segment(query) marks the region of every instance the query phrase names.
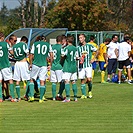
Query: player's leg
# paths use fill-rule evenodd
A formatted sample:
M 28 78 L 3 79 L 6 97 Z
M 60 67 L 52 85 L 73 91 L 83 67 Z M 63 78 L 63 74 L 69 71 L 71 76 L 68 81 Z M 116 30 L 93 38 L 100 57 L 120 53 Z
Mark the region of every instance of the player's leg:
M 22 80 L 23 81 L 25 81 L 26 88 L 26 92 L 25 96 L 26 100 L 27 100 L 30 94 L 29 95 L 30 90 L 29 92 L 30 77 L 30 72 L 28 67 L 28 63 L 26 62 L 19 62 L 19 65 L 20 77 Z M 34 81 L 34 80 L 33 79 L 33 81 Z
M 55 100 L 56 96 L 56 86 L 57 80 L 57 76 L 55 71 L 51 70 L 50 73 L 51 73 L 50 77 L 50 81 L 52 84 L 52 99 Z
M 21 65 L 20 62 L 16 62 L 15 65 L 14 73 L 13 78 L 14 81 L 16 81 L 16 86 L 15 87 L 17 96 L 19 101 L 20 101 L 20 85 L 19 85 L 21 78 L 20 80 L 21 76 L 21 70 L 20 72 L 21 68 L 20 69 Z
M 12 71 L 10 67 L 8 68 L 6 68 L 2 69 L 2 73 L 4 80 L 5 81 L 9 81 L 9 88 L 11 96 L 12 97 L 11 102 L 16 102 L 17 100 L 15 98 L 14 89 L 14 85 L 12 77 L 14 77 L 12 75 Z
M 16 92 L 18 99 L 19 102 L 21 100 L 20 93 L 20 81 L 16 81 L 16 85 L 15 89 L 16 87 Z
M 101 71 L 101 83 L 107 83 L 109 82 L 105 82 L 105 72 L 106 68 L 105 64 L 107 63 L 103 62 L 99 62 L 99 66 Z
M 87 67 L 85 70 L 87 79 L 88 81 L 88 90 L 89 98 L 92 98 L 92 67 Z
M 77 73 L 73 73 L 71 76 L 72 88 L 74 96 L 74 101 L 77 101 L 77 86 L 76 82 L 77 78 Z
M 92 64 L 92 80 L 94 78 L 96 66 L 97 65 L 95 60 Z
M 30 74 L 30 81 L 29 86 L 30 94 L 29 101 L 34 101 L 34 80 L 36 80 L 38 76 L 38 74 L 40 70 L 41 69 L 37 66 L 36 65 L 32 65 L 32 68 Z
M 0 71 L 0 102 L 3 102 L 2 93 L 2 75 Z
M 85 69 L 83 68 L 80 70 L 79 71 L 78 76 L 79 74 L 79 79 L 81 79 L 81 92 L 82 94 L 81 99 L 83 99 L 87 98 L 86 95 L 86 91 L 85 78 Z
M 42 103 L 43 101 L 43 97 L 46 91 L 45 81 L 47 77 L 47 67 L 43 66 L 45 67 L 41 67 L 40 70 L 39 74 L 40 84 L 40 97 L 39 102 Z
M 62 78 L 65 82 L 65 87 L 66 99 L 62 102 L 70 102 L 70 84 L 69 80 L 70 82 L 71 73 L 64 72 L 62 76 Z
M 62 96 L 63 91 L 65 88 L 65 83 L 63 79 L 62 78 L 63 74 L 62 70 L 56 70 L 55 73 L 57 81 L 60 85 L 59 88 L 58 96 L 56 97 L 58 101 L 58 97 L 61 101 L 62 100 L 65 98 Z

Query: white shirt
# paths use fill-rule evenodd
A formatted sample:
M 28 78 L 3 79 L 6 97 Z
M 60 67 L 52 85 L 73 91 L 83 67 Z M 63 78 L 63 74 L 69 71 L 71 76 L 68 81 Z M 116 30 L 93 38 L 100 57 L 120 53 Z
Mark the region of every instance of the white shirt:
M 118 61 L 123 61 L 129 58 L 128 53 L 129 52 L 131 51 L 131 45 L 130 45 L 126 42 L 123 42 L 119 43 L 118 47 L 119 53 L 118 57 Z
M 108 45 L 106 45 L 108 49 L 107 52 L 109 59 L 116 59 L 117 57 L 115 53 L 115 49 L 118 49 L 118 45 L 119 43 L 110 42 Z

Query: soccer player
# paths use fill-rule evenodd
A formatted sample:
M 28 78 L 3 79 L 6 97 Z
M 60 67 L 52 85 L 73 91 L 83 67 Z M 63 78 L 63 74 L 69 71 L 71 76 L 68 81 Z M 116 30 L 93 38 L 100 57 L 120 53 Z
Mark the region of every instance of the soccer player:
M 98 57 L 99 65 L 101 72 L 101 83 L 107 83 L 109 82 L 105 82 L 104 77 L 105 79 L 105 71 L 108 64 L 107 50 L 107 46 L 105 45 L 108 45 L 110 43 L 111 39 L 110 38 L 106 38 L 108 39 L 105 39 L 104 43 L 100 44 L 99 48 Z
M 33 43 L 29 58 L 30 60 L 30 66 L 29 66 L 31 70 L 30 75 L 30 94 L 29 101 L 34 101 L 34 84 L 33 80 L 36 80 L 37 78 L 37 76 L 40 80 L 40 96 L 39 103 L 42 103 L 43 101 L 43 97 L 45 93 L 46 90 L 45 83 L 47 72 L 47 61 L 48 53 L 52 62 L 53 56 L 53 54 L 51 45 L 47 42 L 44 41 L 42 36 L 42 38 L 38 41 L 34 42 L 34 45 Z M 51 67 L 51 64 L 50 65 Z
M 59 89 L 56 99 L 59 100 L 64 100 L 64 99 L 63 95 L 62 95 L 65 88 L 65 83 L 63 79 L 60 83 Z M 64 35 L 62 35 L 62 51 L 67 45 L 67 37 Z M 61 58 L 60 64 L 63 66 L 64 64 L 64 58 Z
M 29 69 L 26 57 L 28 56 L 29 52 L 27 45 L 28 39 L 26 36 L 22 36 L 22 37 L 19 43 L 18 43 L 13 46 L 13 50 L 14 56 L 17 62 L 16 61 L 14 68 L 15 66 L 14 72 L 14 76 L 13 78 L 15 82 L 16 80 L 16 91 L 18 99 L 19 102 L 21 100 L 20 93 L 20 83 L 21 79 L 23 81 L 27 81 L 27 87 L 29 84 L 30 76 Z
M 107 82 L 111 82 L 111 73 L 113 78 L 114 74 L 115 75 L 117 67 L 117 60 L 118 54 L 117 50 L 118 42 L 118 35 L 114 34 L 112 37 L 112 41 L 107 45 L 108 51 L 107 49 L 108 59 L 108 65 L 107 69 L 108 75 Z
M 83 99 L 87 98 L 86 93 L 85 80 L 87 77 L 88 84 L 88 88 L 89 98 L 92 98 L 92 64 L 94 60 L 92 58 L 92 51 L 95 51 L 96 53 L 97 49 L 97 48 L 91 45 L 86 43 L 85 39 L 85 35 L 84 34 L 80 34 L 79 36 L 79 40 L 81 44 L 82 45 L 78 47 L 79 64 L 79 79 L 81 79 L 81 90 L 82 94 L 81 99 Z
M 0 102 L 3 102 L 2 95 L 2 81 L 4 78 L 4 81 L 9 81 L 9 86 L 10 92 L 12 99 L 11 97 L 11 102 L 16 102 L 16 100 L 14 94 L 14 86 L 12 78 L 12 72 L 8 56 L 8 51 L 9 51 L 11 50 L 9 44 L 6 42 L 4 42 L 4 35 L 1 31 L 0 33 Z
M 65 46 L 64 52 L 65 60 L 63 67 L 63 75 L 62 79 L 65 80 L 65 85 L 66 99 L 62 102 L 70 102 L 70 83 L 69 83 L 71 80 L 72 84 L 72 88 L 74 95 L 74 101 L 77 101 L 77 87 L 76 83 L 77 77 L 76 60 L 77 56 L 77 48 L 72 44 L 74 40 L 73 36 L 68 36 L 67 39 L 68 44 L 66 48 Z
M 62 36 L 60 35 L 56 37 L 56 40 L 57 44 L 55 44 L 52 46 L 53 56 L 54 56 L 52 64 L 50 74 L 51 72 L 50 77 L 50 82 L 52 82 L 52 94 L 53 100 L 57 100 L 55 99 L 56 97 L 56 84 L 61 82 L 62 80 L 62 76 L 63 72 L 62 71 L 62 67 L 60 63 L 62 51 Z
M 94 77 L 94 75 L 97 63 L 96 62 L 96 54 L 98 53 L 94 52 L 92 54 L 92 59 L 94 60 L 92 64 L 92 80 Z M 98 50 L 98 46 L 95 42 L 95 38 L 92 34 L 90 37 L 90 42 L 87 42 L 92 45 Z
M 9 81 L 2 81 L 2 85 L 3 95 L 3 99 L 7 100 L 11 100 L 11 97 L 9 93 L 8 82 Z M 11 35 L 10 35 L 8 40 L 5 41 L 11 46 L 9 47 L 13 47 L 14 43 L 15 45 L 17 41 L 17 36 L 13 34 Z M 15 60 L 11 54 L 10 53 L 9 51 L 9 59 L 12 69 L 13 72 L 14 70 L 14 65 L 16 61 Z M 6 94 L 5 98 L 4 96 L 4 89 L 6 93 Z

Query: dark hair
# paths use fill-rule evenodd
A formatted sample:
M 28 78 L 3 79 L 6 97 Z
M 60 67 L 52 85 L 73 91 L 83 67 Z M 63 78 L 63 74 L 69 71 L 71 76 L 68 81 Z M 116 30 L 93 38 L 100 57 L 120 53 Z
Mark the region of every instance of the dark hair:
M 28 38 L 26 36 L 22 36 L 21 40 L 19 40 L 27 43 L 28 42 Z
M 40 41 L 40 36 L 37 36 L 35 40 L 36 41 Z
M 64 39 L 68 39 L 67 38 L 63 33 L 62 37 L 62 41 Z
M 81 33 L 83 34 L 79 34 L 80 37 L 81 35 L 85 37 L 86 37 L 85 34 Z
M 62 42 L 63 37 L 60 35 L 56 37 L 56 42 Z
M 40 40 L 44 40 L 45 41 L 46 40 L 46 36 L 42 35 L 40 35 Z
M 113 34 L 112 37 L 112 41 L 114 37 L 115 39 L 115 36 L 119 37 L 118 36 L 117 34 Z
M 110 38 L 106 38 L 105 41 L 106 42 L 111 42 L 111 39 Z
M 130 38 L 131 37 L 127 36 L 125 37 L 124 38 L 125 43 L 126 42 L 130 40 Z
M 74 39 L 74 37 L 72 36 L 68 36 L 67 38 L 67 42 L 72 43 L 73 43 Z
M 90 41 L 95 39 L 94 35 L 91 35 L 90 37 Z
M 9 36 L 9 41 L 13 39 L 13 37 L 15 37 L 17 36 L 13 34 Z

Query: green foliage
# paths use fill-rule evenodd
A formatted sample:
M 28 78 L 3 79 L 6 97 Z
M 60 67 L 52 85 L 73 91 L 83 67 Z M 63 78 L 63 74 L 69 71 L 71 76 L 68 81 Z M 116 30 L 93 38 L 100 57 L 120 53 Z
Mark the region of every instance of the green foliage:
M 41 17 L 41 6 L 39 3 L 38 12 L 38 26 L 39 28 L 41 22 L 41 27 L 52 28 L 67 28 L 70 30 L 80 30 L 95 31 L 116 30 L 120 30 L 128 32 L 132 32 L 133 28 L 133 22 L 132 24 L 133 17 L 132 12 L 133 14 L 132 1 L 130 0 L 57 0 L 47 0 L 48 4 L 47 2 L 46 10 L 44 18 L 44 22 L 42 22 Z M 2 26 L 6 26 L 9 27 L 8 24 L 8 20 L 9 18 L 13 18 L 18 27 L 23 27 L 22 22 L 22 9 L 21 5 L 17 8 L 9 10 L 7 8 L 3 2 L 3 6 L 0 12 L 0 22 Z M 28 1 L 24 0 L 25 5 L 24 12 L 24 20 L 26 23 L 26 27 L 31 27 L 33 28 L 35 24 L 34 13 L 34 0 Z M 30 6 L 30 10 L 28 10 L 29 8 Z M 128 5 L 130 6 L 125 6 Z M 15 28 L 10 28 L 13 29 Z
M 0 13 L 0 17 L 1 23 L 4 27 L 5 26 L 9 16 L 9 13 L 7 8 L 4 3 L 3 3 Z
M 7 26 L 5 30 L 4 29 L 5 36 L 6 36 L 15 30 L 19 29 L 19 25 L 21 24 L 16 21 L 14 21 L 14 18 L 9 18 Z
M 66 0 L 62 0 L 60 1 L 59 1 L 57 5 L 56 5 L 52 11 L 47 14 L 46 15 L 47 22 L 47 26 L 51 27 L 66 27 L 70 29 L 68 30 L 92 30 L 97 31 L 105 28 L 106 24 L 104 21 L 105 17 L 105 16 L 109 11 L 105 3 L 97 2 L 97 0 L 90 0 L 92 1 L 84 0 L 77 0 L 75 3 L 75 0 L 70 0 L 64 1 Z

